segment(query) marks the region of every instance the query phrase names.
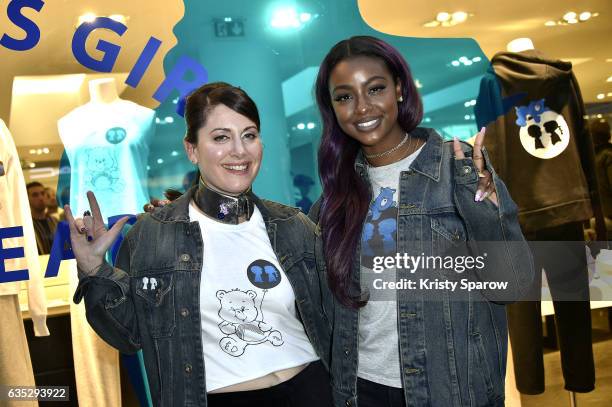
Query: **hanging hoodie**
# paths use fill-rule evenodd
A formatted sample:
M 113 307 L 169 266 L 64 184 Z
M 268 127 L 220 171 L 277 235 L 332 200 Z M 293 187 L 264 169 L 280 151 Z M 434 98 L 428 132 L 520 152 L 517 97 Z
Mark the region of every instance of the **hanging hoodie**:
M 498 173 L 504 180 L 519 209 L 519 220 L 525 233 L 564 224 L 589 219 L 593 214 L 592 202 L 598 202 L 594 163 L 594 152 L 584 119 L 585 113 L 581 93 L 569 62 L 547 59 L 538 51 L 531 50 L 518 53 L 502 52 L 495 55 L 491 61 L 491 67 L 482 79 L 475 111 L 478 127 L 487 126 L 485 145 Z
M 49 332 L 46 325 L 47 308 L 43 280 L 43 271 L 40 266 L 36 240 L 25 181 L 16 148 L 12 136 L 4 123 L 0 118 L 0 228 L 23 226 L 23 238 L 15 238 L 3 239 L 2 244 L 3 248 L 16 247 L 24 247 L 25 258 L 9 259 L 3 261 L 7 272 L 28 269 L 29 273 L 29 278 L 27 282 L 29 311 L 33 322 L 35 336 L 48 336 Z M 22 282 L 0 282 L 0 296 L 7 295 L 18 295 Z

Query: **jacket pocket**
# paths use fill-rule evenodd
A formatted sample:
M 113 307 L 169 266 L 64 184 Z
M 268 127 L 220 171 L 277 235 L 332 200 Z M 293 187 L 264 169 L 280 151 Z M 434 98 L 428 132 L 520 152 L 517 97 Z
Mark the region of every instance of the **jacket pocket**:
M 174 295 L 174 271 L 156 271 L 151 272 L 143 271 L 138 277 L 134 277 L 135 290 L 137 295 L 142 301 L 146 316 L 145 316 L 151 336 L 155 338 L 168 337 L 172 335 L 176 324 L 175 318 Z

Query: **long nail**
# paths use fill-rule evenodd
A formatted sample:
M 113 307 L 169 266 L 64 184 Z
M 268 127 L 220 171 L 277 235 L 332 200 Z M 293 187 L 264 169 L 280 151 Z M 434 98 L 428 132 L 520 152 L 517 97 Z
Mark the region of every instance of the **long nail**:
M 480 201 L 484 201 L 487 197 L 489 195 L 489 191 L 486 191 L 482 196 L 480 200 Z
M 475 202 L 479 202 L 482 194 L 483 193 L 479 190 L 478 190 L 475 196 Z
M 483 126 L 480 130 L 480 133 L 484 134 L 486 130 L 486 127 Z
M 91 236 L 87 236 L 87 239 L 90 243 L 93 239 L 93 237 Z

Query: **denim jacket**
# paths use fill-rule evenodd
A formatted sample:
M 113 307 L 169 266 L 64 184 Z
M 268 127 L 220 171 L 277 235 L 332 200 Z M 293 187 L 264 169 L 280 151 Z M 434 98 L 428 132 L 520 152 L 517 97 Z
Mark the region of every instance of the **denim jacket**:
M 509 281 L 505 296 L 494 290 L 474 291 L 460 300 L 454 300 L 449 292 L 441 292 L 435 300 L 425 298 L 423 293 L 397 290 L 397 315 L 401 377 L 407 406 L 502 406 L 504 402 L 504 384 L 507 348 L 507 328 L 504 302 L 518 299 L 533 279 L 533 261 L 517 220 L 517 208 L 503 183 L 495 173 L 484 150 L 487 169 L 492 173 L 498 197 L 499 207 L 489 201 L 475 202 L 474 198 L 479 178 L 471 156 L 472 149 L 467 143 L 461 143 L 466 159 L 455 160 L 452 142 L 445 142 L 433 129 L 417 128 L 411 134 L 426 139 L 426 144 L 408 170 L 401 171 L 397 226 L 397 253 L 434 255 L 439 254 L 458 242 L 500 242 L 487 264 L 488 279 Z M 335 406 L 358 406 L 356 383 L 358 367 L 359 311 L 345 307 L 328 296 L 324 296 L 324 310 L 333 317 L 332 350 L 330 363 Z M 359 288 L 360 270 L 360 247 L 353 260 L 353 283 Z M 355 164 L 356 171 L 369 183 L 365 161 L 360 153 Z M 310 212 L 311 219 L 318 221 L 319 200 Z M 317 257 L 322 257 L 322 241 L 317 238 Z
M 145 215 L 130 229 L 121 245 L 115 267 L 106 263 L 91 278 L 82 274 L 73 300 L 77 303 L 85 299 L 87 320 L 100 337 L 123 353 L 130 354 L 142 349 L 154 406 L 207 406 L 205 370 L 202 343 L 199 301 L 201 272 L 203 263 L 203 246 L 199 222 L 190 222 L 188 212 L 189 203 L 195 191 L 195 187 L 171 204 Z M 255 203 L 263 217 L 272 247 L 294 291 L 298 313 L 310 341 L 326 367 L 329 356 L 330 325 L 321 305 L 321 289 L 314 257 L 315 225 L 297 209 L 255 198 Z M 142 289 L 142 277 L 154 277 L 160 288 L 154 291 Z

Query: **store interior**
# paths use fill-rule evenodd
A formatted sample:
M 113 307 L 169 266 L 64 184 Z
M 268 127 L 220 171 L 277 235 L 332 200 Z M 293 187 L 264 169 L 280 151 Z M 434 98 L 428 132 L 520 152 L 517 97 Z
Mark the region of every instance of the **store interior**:
M 313 84 L 322 58 L 335 42 L 354 35 L 376 35 L 398 48 L 409 63 L 426 110 L 421 126 L 435 128 L 444 138 L 469 140 L 478 130 L 475 108 L 483 78 L 495 53 L 506 51 L 513 40 L 524 38 L 546 57 L 570 62 L 582 96 L 585 123 L 612 123 L 612 2 L 606 0 L 516 1 L 497 3 L 481 0 L 419 2 L 400 0 L 319 0 L 263 2 L 238 0 L 214 1 L 189 0 L 81 1 L 46 2 L 41 10 L 24 9 L 23 14 L 40 28 L 40 40 L 32 49 L 17 51 L 0 46 L 0 114 L 14 140 L 25 182 L 37 181 L 56 192 L 59 204 L 79 205 L 69 189 L 77 173 L 68 128 L 87 129 L 93 119 L 80 119 L 70 125 L 71 116 L 92 99 L 95 85 L 112 86 L 117 97 L 127 102 L 150 120 L 141 138 L 132 147 L 140 162 L 126 188 L 143 191 L 137 198 L 103 215 L 138 214 L 149 199 L 162 198 L 167 188 L 184 189 L 194 168 L 183 151 L 185 124 L 179 112 L 182 100 L 176 90 L 159 102 L 153 96 L 169 75 L 186 57 L 204 67 L 209 81 L 224 81 L 245 89 L 259 105 L 265 156 L 254 189 L 258 196 L 295 206 L 310 205 L 321 193 L 317 164 L 317 151 L 322 126 L 313 96 Z M 612 287 L 612 262 L 593 260 L 590 282 L 607 285 L 591 297 L 592 343 L 596 373 L 595 391 L 574 394 L 565 390 L 551 302 L 543 302 L 545 392 L 539 395 L 519 393 L 509 364 L 506 395 L 508 406 L 608 406 L 612 401 Z M 36 383 L 71 383 L 77 390 L 87 386 L 75 378 L 82 360 L 74 357 L 72 346 L 83 338 L 75 338 L 75 319 L 85 317 L 71 302 L 74 286 L 69 265 L 62 263 L 58 277 L 43 279 L 51 336 L 35 336 L 28 308 L 28 287 L 24 284 L 19 294 Z M 97 72 L 82 65 L 73 53 L 75 31 L 82 23 L 106 16 L 129 27 L 122 36 L 107 29 L 94 30 L 85 43 L 86 52 L 96 59 L 114 58 L 97 48 L 100 40 L 116 44 L 116 58 L 109 72 Z M 119 390 L 114 394 L 95 395 L 130 406 L 139 406 L 139 393 L 128 378 L 135 373 L 116 355 L 109 356 L 111 382 Z M 159 48 L 135 87 L 126 83 L 151 36 L 160 41 Z M 23 31 L 0 12 L 0 33 L 23 39 Z M 113 180 L 120 175 L 95 166 L 93 154 L 86 169 L 93 178 L 98 171 Z M 584 221 L 584 238 L 597 241 L 595 221 Z M 87 405 L 85 391 L 74 395 L 70 405 Z M 40 255 L 40 268 L 44 271 L 50 255 Z M 51 356 L 44 349 L 57 349 Z M 123 137 L 106 132 L 108 137 Z

